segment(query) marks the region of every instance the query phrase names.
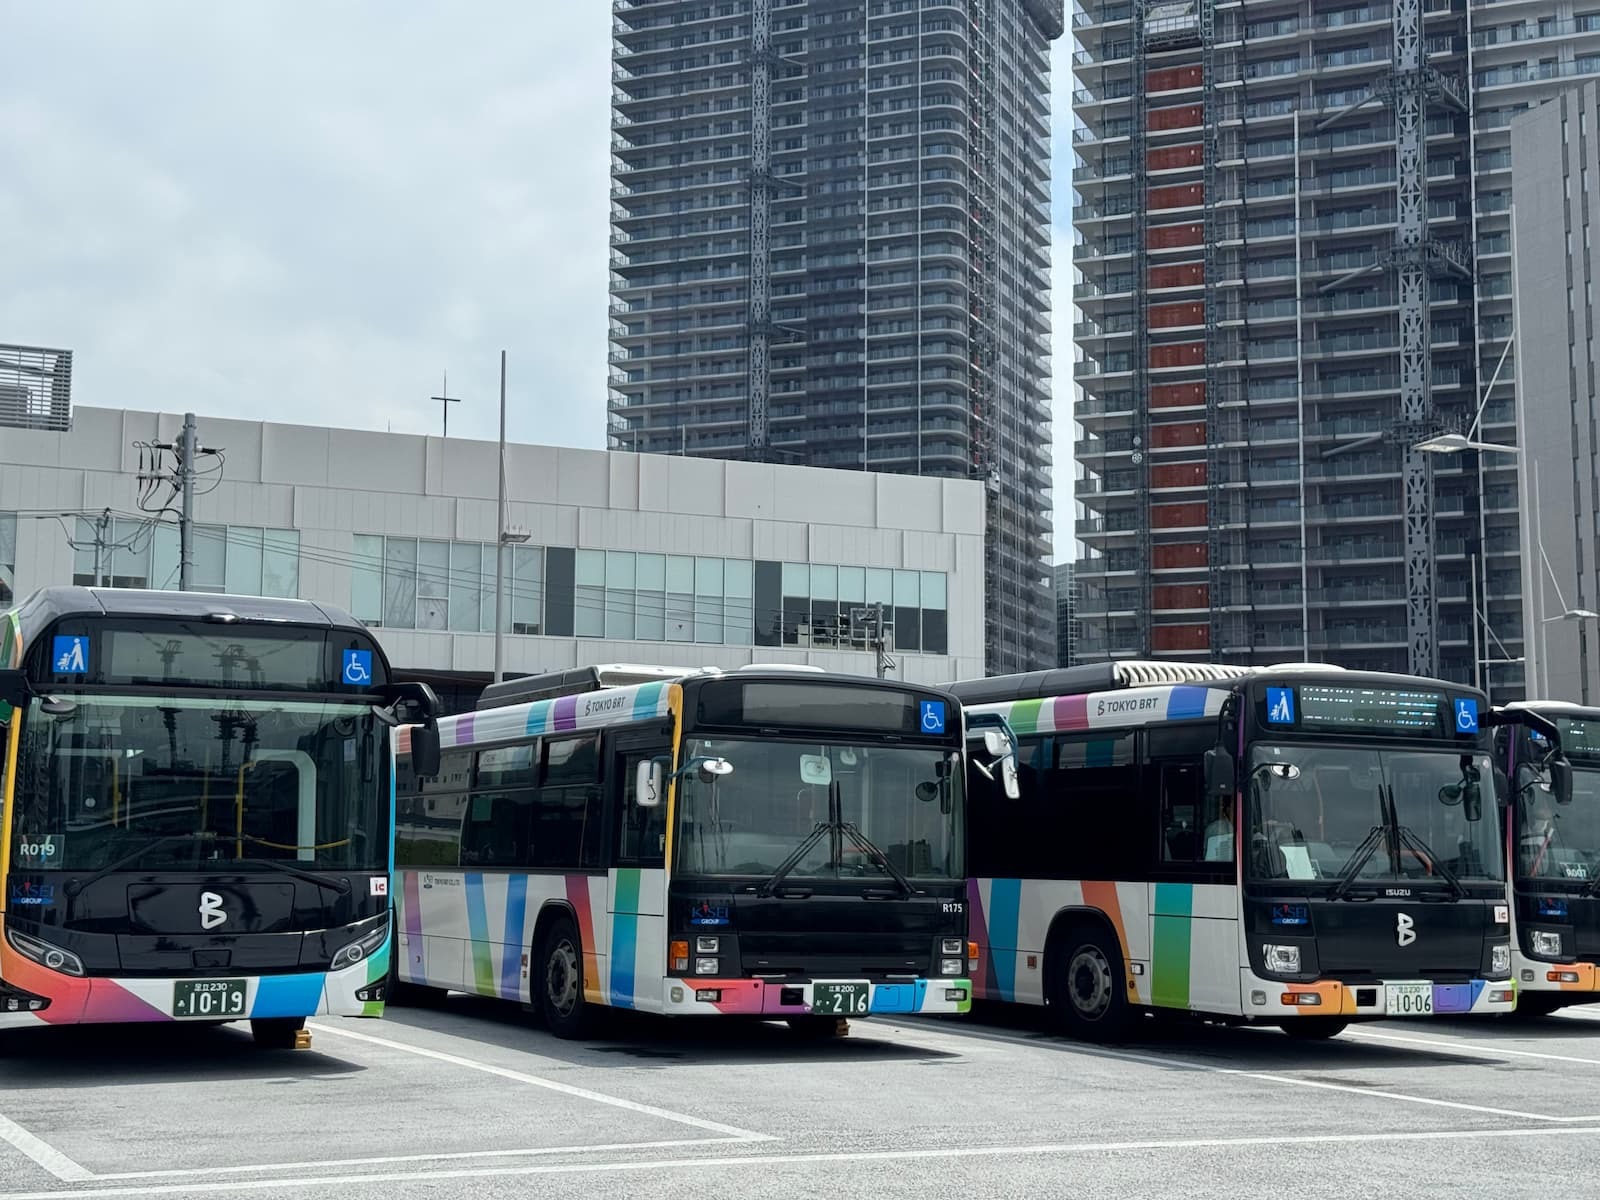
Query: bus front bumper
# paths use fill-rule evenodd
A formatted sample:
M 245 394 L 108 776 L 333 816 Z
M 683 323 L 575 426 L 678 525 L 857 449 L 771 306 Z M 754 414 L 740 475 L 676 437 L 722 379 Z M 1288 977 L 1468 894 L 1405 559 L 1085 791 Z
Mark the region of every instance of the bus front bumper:
M 1516 984 L 1511 980 L 1473 980 L 1446 984 L 1420 980 L 1389 979 L 1367 983 L 1346 983 L 1339 981 L 1286 982 L 1262 979 L 1247 970 L 1242 973 L 1242 1004 L 1247 1017 L 1274 1021 L 1324 1017 L 1377 1019 L 1510 1013 L 1515 1007 Z
M 1559 993 L 1582 995 L 1600 992 L 1600 967 L 1588 962 L 1562 963 L 1529 958 L 1518 952 L 1513 953 L 1513 966 L 1519 989 L 1524 992 Z
M 668 1015 L 745 1015 L 775 1017 L 816 1015 L 844 1017 L 898 1014 L 957 1014 L 971 1011 L 972 985 L 967 978 L 906 980 L 887 983 L 847 980 L 769 981 L 764 979 L 665 978 L 663 1011 Z M 865 989 L 866 995 L 840 996 L 836 989 L 841 986 Z M 819 987 L 824 995 L 819 1007 Z
M 332 972 L 315 971 L 285 975 L 212 975 L 183 978 L 76 977 L 51 970 L 0 944 L 0 1029 L 46 1025 L 245 1020 L 322 1016 L 381 1017 L 384 987 L 388 971 L 388 942 L 380 951 L 351 966 Z M 196 1000 L 195 984 L 227 985 L 214 991 L 210 1002 Z

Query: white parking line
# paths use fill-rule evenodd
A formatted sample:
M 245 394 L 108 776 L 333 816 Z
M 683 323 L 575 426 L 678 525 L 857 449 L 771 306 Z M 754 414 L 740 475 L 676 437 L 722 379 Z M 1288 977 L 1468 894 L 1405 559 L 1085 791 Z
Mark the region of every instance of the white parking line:
M 1380 1088 L 1327 1082 L 1237 1068 L 1222 1067 L 1202 1062 L 1077 1044 L 1059 1044 L 984 1030 L 964 1031 L 941 1034 L 947 1037 L 961 1039 L 995 1040 L 1035 1048 L 1046 1047 L 1068 1053 L 1166 1068 L 1253 1079 L 1290 1086 L 1349 1093 L 1375 1099 L 1480 1113 L 1486 1115 L 1555 1123 L 1571 1121 L 1570 1118 L 1420 1096 Z
M 64 1154 L 4 1116 L 0 1114 L 0 1139 L 9 1144 L 58 1179 L 67 1182 L 83 1182 L 94 1178 L 93 1174 Z
M 452 1064 L 574 1097 L 675 1123 L 726 1135 L 733 1139 L 749 1142 L 776 1140 L 769 1136 L 737 1127 L 597 1092 L 454 1054 L 319 1023 L 308 1027 L 319 1033 L 346 1038 Z
M 349 1187 L 353 1185 L 418 1183 L 426 1186 L 444 1180 L 634 1172 L 690 1171 L 809 1164 L 895 1162 L 1008 1157 L 1096 1155 L 1129 1152 L 1224 1150 L 1239 1148 L 1430 1142 L 1480 1142 L 1492 1139 L 1571 1138 L 1600 1135 L 1600 1126 L 1582 1128 L 1569 1126 L 1508 1129 L 1482 1129 L 1228 1138 L 1179 1139 L 938 1148 L 879 1151 L 846 1151 L 586 1163 L 543 1164 L 514 1167 L 472 1168 L 434 1172 L 375 1173 L 233 1181 L 11 1193 L 0 1193 L 0 1200 L 85 1200 L 106 1196 L 147 1196 L 265 1190 Z
M 1348 1029 L 1342 1036 L 1357 1039 L 1444 1048 L 1459 1052 L 1469 1052 L 1489 1056 L 1519 1057 L 1584 1065 L 1600 1065 L 1600 1058 L 1571 1056 L 1539 1051 L 1518 1050 L 1493 1043 L 1471 1039 L 1456 1040 L 1434 1037 L 1420 1037 L 1368 1030 Z
M 204 1177 L 246 1174 L 254 1172 L 323 1171 L 338 1167 L 394 1166 L 403 1163 L 447 1162 L 503 1158 L 534 1157 L 684 1148 L 699 1146 L 745 1144 L 749 1139 L 725 1137 L 720 1138 L 667 1140 L 642 1142 L 453 1152 L 360 1158 L 342 1158 L 336 1161 L 308 1161 L 96 1174 L 84 1177 L 98 1181 L 128 1181 L 144 1179 Z

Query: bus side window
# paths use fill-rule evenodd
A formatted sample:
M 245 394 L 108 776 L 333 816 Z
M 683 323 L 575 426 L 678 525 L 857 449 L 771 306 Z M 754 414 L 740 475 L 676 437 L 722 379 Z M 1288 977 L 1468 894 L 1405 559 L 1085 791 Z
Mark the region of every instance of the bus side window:
M 596 840 L 602 826 L 599 739 L 597 733 L 573 737 L 547 740 L 543 743 L 544 761 L 539 791 L 534 802 L 529 861 L 534 869 L 572 870 L 588 865 L 587 847 Z
M 1160 793 L 1160 825 L 1162 832 L 1162 861 L 1168 863 L 1190 863 L 1214 859 L 1218 856 L 1207 851 L 1215 848 L 1211 839 L 1222 834 L 1217 813 L 1204 811 L 1205 794 L 1203 772 L 1199 763 L 1151 763 L 1147 769 L 1158 776 L 1157 783 Z M 1230 820 L 1227 833 L 1226 852 L 1220 856 L 1231 861 L 1233 844 Z

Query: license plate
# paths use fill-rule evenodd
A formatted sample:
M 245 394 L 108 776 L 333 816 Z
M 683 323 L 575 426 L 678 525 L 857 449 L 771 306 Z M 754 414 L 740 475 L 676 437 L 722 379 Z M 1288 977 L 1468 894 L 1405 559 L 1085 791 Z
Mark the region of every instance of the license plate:
M 841 1016 L 864 1015 L 869 1011 L 869 985 L 862 983 L 819 983 L 813 985 L 812 1013 Z
M 246 1013 L 247 985 L 245 980 L 191 980 L 175 982 L 172 1013 L 175 1018 L 225 1019 L 245 1017 Z
M 1417 1016 L 1434 1015 L 1433 986 L 1429 983 L 1386 984 L 1386 1014 L 1393 1016 Z

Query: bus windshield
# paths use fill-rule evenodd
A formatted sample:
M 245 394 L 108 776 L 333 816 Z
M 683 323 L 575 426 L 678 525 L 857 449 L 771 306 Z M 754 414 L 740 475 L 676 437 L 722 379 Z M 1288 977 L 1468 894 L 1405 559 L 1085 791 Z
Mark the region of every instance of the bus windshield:
M 1520 874 L 1526 878 L 1565 879 L 1583 882 L 1600 878 L 1600 767 L 1578 765 L 1573 774 L 1573 802 L 1569 805 L 1558 805 L 1549 791 L 1538 783 L 1526 788 L 1519 798 L 1518 862 Z
M 1504 880 L 1492 767 L 1487 756 L 1446 750 L 1370 749 L 1340 746 L 1268 746 L 1253 747 L 1247 784 L 1247 856 L 1252 877 L 1275 880 L 1403 880 L 1413 883 Z
M 236 862 L 244 869 L 284 862 L 315 870 L 387 870 L 386 732 L 364 703 L 273 700 L 213 694 L 129 696 L 57 693 L 72 702 L 71 712 L 50 714 L 35 699 L 24 723 L 16 784 L 12 866 L 21 869 L 96 871 L 127 861 L 127 870 L 215 869 L 219 863 Z
M 754 739 L 689 740 L 685 755 L 726 759 L 734 770 L 706 784 L 692 771 L 680 780 L 676 867 L 683 874 L 709 876 L 772 875 L 816 830 L 833 819 L 855 827 L 905 877 L 955 880 L 963 875 L 961 812 L 962 767 L 959 753 L 949 750 L 852 743 L 804 743 Z M 819 839 L 785 876 L 791 879 L 885 878 L 886 873 L 855 840 L 840 833 Z

